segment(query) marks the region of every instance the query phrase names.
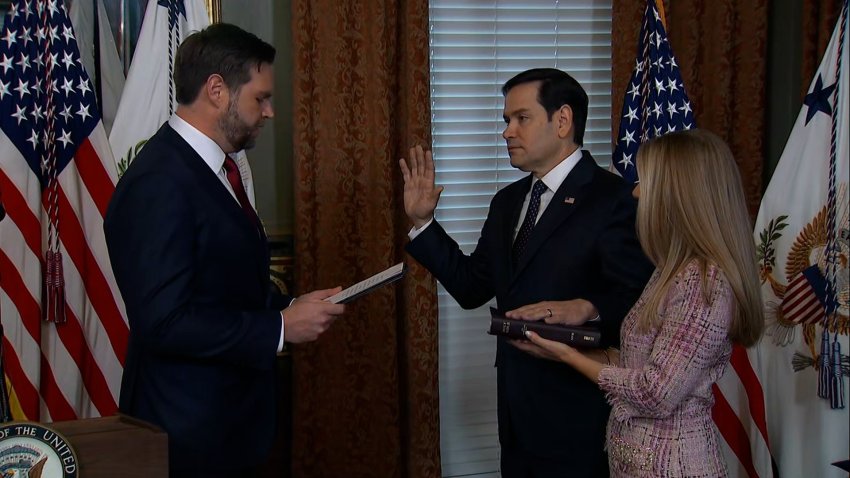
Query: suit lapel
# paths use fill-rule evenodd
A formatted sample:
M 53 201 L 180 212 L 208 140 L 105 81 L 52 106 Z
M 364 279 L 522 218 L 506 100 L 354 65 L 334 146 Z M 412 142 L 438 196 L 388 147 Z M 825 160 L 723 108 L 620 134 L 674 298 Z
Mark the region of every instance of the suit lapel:
M 504 228 L 502 236 L 505 242 L 506 250 L 511 251 L 515 232 L 526 196 L 530 189 L 532 181 L 532 175 L 529 175 L 525 178 L 520 180 L 508 199 L 508 210 L 506 216 L 506 220 L 503 226 Z
M 565 222 L 582 203 L 588 192 L 587 186 L 592 180 L 597 165 L 588 152 L 583 151 L 583 156 L 564 180 L 535 226 L 530 237 L 524 253 L 517 266 L 514 277 L 518 275 L 534 257 L 540 248 L 550 237 L 559 226 Z
M 234 221 L 250 232 L 250 236 L 258 240 L 265 241 L 265 237 L 260 237 L 254 225 L 231 194 L 226 189 L 219 178 L 209 167 L 191 146 L 175 131 L 166 124 L 170 140 L 180 151 L 179 157 L 191 170 L 199 186 L 203 190 L 213 199 L 220 210 Z
M 252 249 L 258 251 L 254 256 L 257 260 L 258 270 L 263 280 L 268 278 L 268 252 L 265 234 L 258 229 L 245 213 L 235 199 L 227 190 L 219 178 L 188 143 L 166 123 L 165 127 L 168 134 L 167 138 L 178 150 L 178 157 L 187 165 L 197 182 L 199 188 L 205 192 L 215 202 L 212 206 L 230 219 L 249 238 L 256 243 Z
M 507 200 L 508 207 L 501 236 L 503 240 L 504 259 L 507 270 L 513 270 L 513 263 L 512 259 L 514 235 L 519 219 L 525 199 L 525 195 L 529 192 L 532 182 L 532 175 L 529 174 L 526 178 L 519 180 L 516 186 Z

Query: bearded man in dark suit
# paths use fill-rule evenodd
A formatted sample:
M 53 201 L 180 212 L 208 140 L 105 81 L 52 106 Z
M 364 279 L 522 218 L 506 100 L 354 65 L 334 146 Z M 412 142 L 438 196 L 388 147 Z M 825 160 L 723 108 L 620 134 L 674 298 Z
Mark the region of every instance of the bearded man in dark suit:
M 493 199 L 477 245 L 471 255 L 465 255 L 433 217 L 442 187 L 435 186 L 433 158 L 419 147 L 411 149 L 409 161 L 399 161 L 405 181 L 404 198 L 406 212 L 413 224 L 407 251 L 431 271 L 463 308 L 476 308 L 496 297 L 498 308 L 508 312 L 508 317 L 576 325 L 596 322 L 602 331 L 602 346 L 618 346 L 621 321 L 640 294 L 652 270 L 637 241 L 635 229 L 635 204 L 630 187 L 620 178 L 598 166 L 588 151 L 581 151 L 588 110 L 588 97 L 578 81 L 557 69 L 534 69 L 521 73 L 503 85 L 505 138 L 512 166 L 531 174 L 499 191 Z M 545 351 L 527 342 L 511 341 L 499 337 L 496 355 L 501 473 L 504 478 L 607 477 L 608 463 L 604 448 L 606 423 L 610 409 L 600 389 L 569 366 L 550 360 Z
M 269 255 L 264 230 L 245 188 L 239 168 L 229 154 L 251 147 L 265 121 L 273 116 L 272 101 L 274 47 L 233 25 L 215 24 L 188 37 L 176 52 L 174 77 L 178 110 L 144 146 L 119 182 L 108 209 L 104 226 L 111 263 L 125 303 L 130 325 L 129 346 L 121 388 L 119 410 L 161 426 L 168 434 L 171 477 L 252 476 L 267 454 L 274 437 L 276 387 L 274 382 L 276 355 L 286 341 L 295 343 L 315 340 L 343 311 L 343 306 L 323 301 L 340 289 L 319 290 L 294 299 L 274 292 L 269 279 Z

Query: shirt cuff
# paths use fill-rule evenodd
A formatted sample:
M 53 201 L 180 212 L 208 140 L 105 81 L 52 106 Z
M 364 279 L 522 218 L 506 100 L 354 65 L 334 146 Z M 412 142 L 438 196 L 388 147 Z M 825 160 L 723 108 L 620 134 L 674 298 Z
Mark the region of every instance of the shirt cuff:
M 281 328 L 279 342 L 277 349 L 278 354 L 283 350 L 284 342 L 284 316 L 283 311 L 280 311 L 281 321 Z M 294 298 L 290 301 L 289 306 L 291 306 L 295 302 L 296 298 Z
M 429 221 L 420 228 L 412 227 L 408 234 L 408 236 L 411 241 L 415 239 L 418 235 L 433 223 L 434 219 L 433 217 Z
M 283 350 L 284 340 L 284 316 L 283 311 L 280 312 L 281 320 L 281 326 L 279 342 L 277 348 L 277 352 L 279 353 Z

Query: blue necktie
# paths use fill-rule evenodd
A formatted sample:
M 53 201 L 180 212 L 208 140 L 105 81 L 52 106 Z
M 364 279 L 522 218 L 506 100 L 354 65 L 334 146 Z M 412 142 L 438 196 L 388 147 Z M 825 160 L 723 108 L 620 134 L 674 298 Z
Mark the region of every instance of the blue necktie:
M 516 266 L 524 251 L 536 222 L 541 200 L 541 196 L 548 188 L 541 180 L 537 180 L 533 186 L 531 196 L 526 214 L 513 245 L 513 261 Z

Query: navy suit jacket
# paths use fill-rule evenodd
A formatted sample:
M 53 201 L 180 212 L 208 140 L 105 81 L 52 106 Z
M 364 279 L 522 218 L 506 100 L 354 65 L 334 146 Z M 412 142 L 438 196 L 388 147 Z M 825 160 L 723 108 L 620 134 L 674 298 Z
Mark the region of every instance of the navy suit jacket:
M 531 175 L 500 190 L 493 199 L 478 244 L 471 255 L 466 256 L 436 221 L 407 245 L 407 252 L 430 270 L 463 308 L 476 308 L 496 297 L 499 309 L 505 311 L 546 300 L 588 299 L 600 311 L 603 346 L 619 345 L 620 323 L 640 294 L 653 269 L 640 248 L 635 231 L 636 203 L 623 179 L 598 167 L 589 153 L 585 153 L 566 178 L 533 229 L 525 250 L 516 267 L 512 265 L 512 241 L 525 197 L 532 185 Z M 502 446 L 514 447 L 533 456 L 572 463 L 569 476 L 603 476 L 607 474 L 607 462 L 603 451 L 605 430 L 609 408 L 598 386 L 565 364 L 535 358 L 517 349 L 500 337 L 497 344 L 499 434 Z
M 275 360 L 281 326 L 280 310 L 288 304 L 287 298 L 271 292 L 266 238 L 249 219 L 232 196 L 203 160 L 167 123 L 150 139 L 120 180 L 109 205 L 104 225 L 110 260 L 126 307 L 131 332 L 121 388 L 119 409 L 123 412 L 159 425 L 168 432 L 171 471 L 251 467 L 264 458 L 273 440 L 275 423 Z

